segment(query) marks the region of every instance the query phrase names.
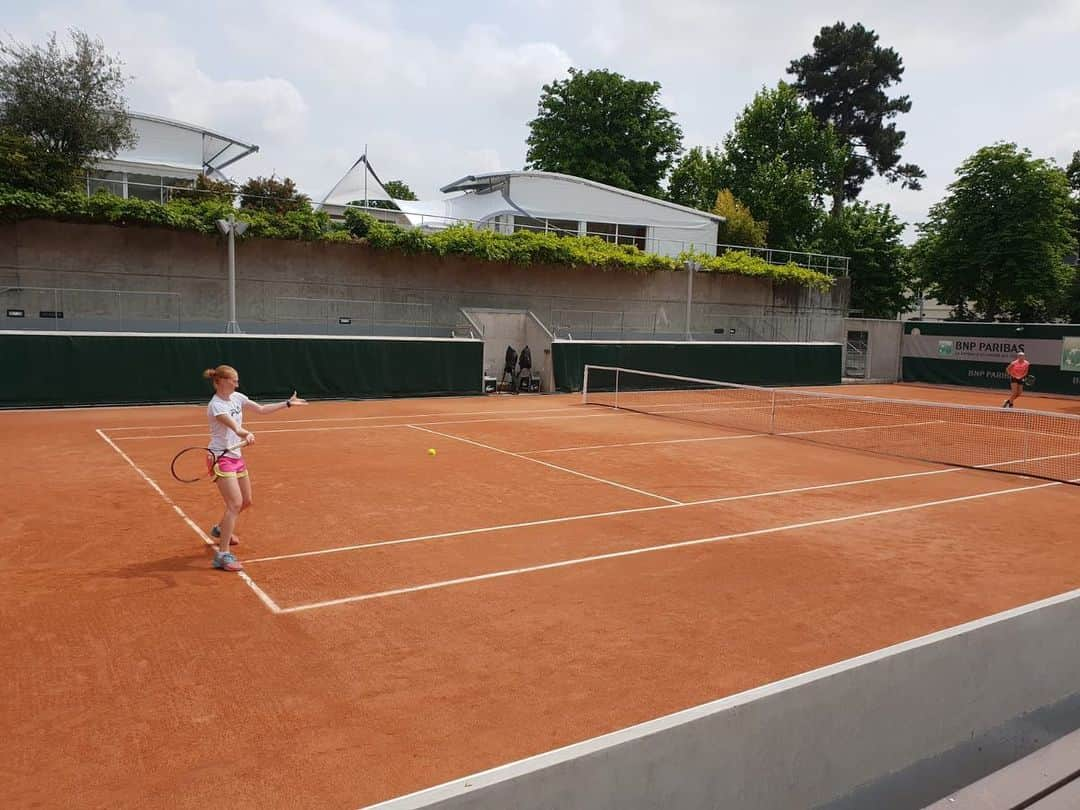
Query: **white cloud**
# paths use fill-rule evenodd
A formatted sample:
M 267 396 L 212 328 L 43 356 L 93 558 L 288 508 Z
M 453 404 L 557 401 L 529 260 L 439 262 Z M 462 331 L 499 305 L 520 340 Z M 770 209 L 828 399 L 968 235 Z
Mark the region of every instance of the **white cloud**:
M 328 189 L 368 145 L 374 165 L 386 179 L 401 178 L 424 197 L 463 174 L 523 165 L 526 135 L 542 85 L 566 75 L 567 67 L 608 68 L 635 79 L 662 83 L 662 103 L 678 115 L 686 147 L 718 144 L 756 91 L 783 78 L 789 61 L 809 51 L 817 30 L 838 20 L 863 22 L 903 56 L 907 71 L 898 92 L 910 94 L 915 108 L 898 123 L 909 134 L 902 159 L 920 164 L 929 174 L 924 192 L 911 192 L 875 179 L 863 195 L 870 201 L 889 201 L 903 218 L 917 222 L 943 193 L 957 165 L 979 147 L 1000 139 L 1016 140 L 1037 154 L 1066 159 L 1080 146 L 1080 100 L 1074 84 L 1080 12 L 1079 0 L 912 0 L 903 4 L 890 0 L 763 0 L 759 3 L 731 0 L 517 0 L 485 5 L 405 4 L 391 0 L 307 0 L 303 3 L 263 0 L 241 6 L 191 0 L 180 6 L 160 0 L 39 0 L 0 10 L 0 28 L 27 42 L 75 26 L 103 39 L 109 52 L 120 53 L 136 78 L 131 85 L 131 107 L 206 126 L 260 146 L 260 152 L 233 166 L 239 180 L 248 174 L 287 174 L 314 197 Z

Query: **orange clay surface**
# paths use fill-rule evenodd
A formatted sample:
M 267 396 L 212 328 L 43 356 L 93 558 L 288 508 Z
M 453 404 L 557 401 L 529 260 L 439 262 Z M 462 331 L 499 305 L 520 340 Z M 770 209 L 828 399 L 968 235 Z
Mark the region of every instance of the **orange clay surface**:
M 686 422 L 586 406 L 571 396 L 500 397 L 322 403 L 246 420 L 258 439 L 245 453 L 253 475 L 256 506 L 241 516 L 239 553 L 250 579 L 213 570 L 203 537 L 222 512 L 214 485 L 175 483 L 167 466 L 177 449 L 206 442 L 205 408 L 181 406 L 0 413 L 0 439 L 5 449 L 0 557 L 4 687 L 0 692 L 0 790 L 5 807 L 210 808 L 355 808 L 585 739 L 1079 587 L 1080 551 L 1074 535 L 1080 488 L 823 447 L 783 438 L 718 439 L 724 432 Z M 998 405 L 1002 392 L 852 385 L 844 393 Z M 1025 396 L 1024 407 L 1076 412 L 1074 401 Z M 706 537 L 711 542 L 656 549 Z

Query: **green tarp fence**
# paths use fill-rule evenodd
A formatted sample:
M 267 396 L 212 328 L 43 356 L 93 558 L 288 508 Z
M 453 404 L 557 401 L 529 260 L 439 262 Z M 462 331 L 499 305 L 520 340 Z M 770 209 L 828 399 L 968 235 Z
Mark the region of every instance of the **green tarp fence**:
M 0 334 L 0 407 L 198 402 L 208 399 L 212 390 L 200 374 L 206 368 L 228 363 L 240 372 L 241 390 L 256 399 L 284 397 L 296 389 L 301 396 L 315 398 L 355 398 L 475 394 L 482 393 L 483 341 L 465 339 L 272 337 L 248 335 L 134 335 L 8 332 Z
M 828 385 L 841 383 L 841 345 L 828 343 L 747 343 L 555 341 L 552 347 L 555 385 L 559 391 L 581 391 L 584 365 L 604 365 L 704 379 L 755 385 Z
M 902 344 L 902 377 L 903 381 L 995 388 L 1008 391 L 1008 381 L 1005 368 L 1021 349 L 1032 366 L 1030 372 L 1036 379 L 1030 390 L 1034 392 L 1080 395 L 1080 324 L 1023 324 L 911 321 L 905 323 Z

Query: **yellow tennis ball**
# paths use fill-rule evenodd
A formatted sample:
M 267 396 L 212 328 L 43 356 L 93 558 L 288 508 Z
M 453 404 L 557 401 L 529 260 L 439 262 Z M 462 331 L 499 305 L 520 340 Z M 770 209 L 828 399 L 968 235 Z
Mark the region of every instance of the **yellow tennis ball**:
M 431 456 L 435 456 L 437 451 L 433 448 L 429 448 L 427 452 Z

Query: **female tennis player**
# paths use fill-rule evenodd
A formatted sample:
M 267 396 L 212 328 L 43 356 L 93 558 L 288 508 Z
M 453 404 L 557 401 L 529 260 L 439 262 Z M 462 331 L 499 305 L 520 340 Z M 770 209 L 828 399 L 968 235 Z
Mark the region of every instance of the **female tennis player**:
M 1002 407 L 1007 408 L 1012 408 L 1016 399 L 1020 397 L 1023 391 L 1024 384 L 1024 380 L 1027 376 L 1030 368 L 1030 364 L 1026 359 L 1024 351 L 1020 351 L 1016 353 L 1016 358 L 1007 366 L 1006 371 L 1010 381 L 1011 391 L 1009 398 L 1005 401 Z
M 287 401 L 262 406 L 237 391 L 239 380 L 237 371 L 227 364 L 203 371 L 203 377 L 212 381 L 215 393 L 208 405 L 207 412 L 211 437 L 209 449 L 216 454 L 222 454 L 213 470 L 217 485 L 225 504 L 225 510 L 220 522 L 212 531 L 213 536 L 220 538 L 219 547 L 213 561 L 213 567 L 227 571 L 240 571 L 243 567 L 228 547 L 239 542 L 233 533 L 240 512 L 252 505 L 251 481 L 240 449 L 237 445 L 255 443 L 255 434 L 242 426 L 244 409 L 250 409 L 258 413 L 272 413 L 279 410 L 308 403 L 294 393 Z

